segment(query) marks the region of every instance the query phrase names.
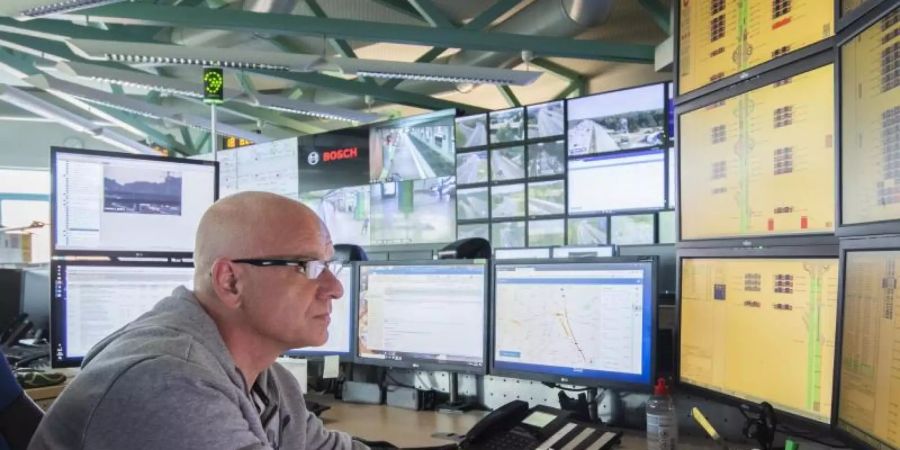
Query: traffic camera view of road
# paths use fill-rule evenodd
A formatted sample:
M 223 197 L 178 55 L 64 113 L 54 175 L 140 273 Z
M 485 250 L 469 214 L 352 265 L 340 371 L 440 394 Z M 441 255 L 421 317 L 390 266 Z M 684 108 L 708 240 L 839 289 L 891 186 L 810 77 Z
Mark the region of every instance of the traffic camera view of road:
M 480 187 L 482 188 L 460 189 L 458 192 L 457 199 L 458 220 L 467 220 L 488 218 L 489 210 L 488 187 Z
M 464 117 L 456 119 L 456 142 L 457 148 L 466 148 L 487 145 L 487 116 L 484 114 L 479 115 Z
M 568 240 L 568 245 L 584 245 L 607 244 L 608 240 L 607 236 L 608 224 L 608 217 L 592 217 L 590 218 L 569 218 L 567 226 Z
M 527 107 L 528 127 L 528 138 L 531 139 L 554 136 L 558 136 L 564 134 L 564 124 L 563 101 L 551 102 Z
M 523 141 L 525 137 L 524 134 L 525 129 L 524 112 L 522 108 L 514 108 L 514 109 L 492 112 L 490 114 L 490 136 L 492 144 L 507 142 Z
M 524 184 L 513 184 L 515 185 L 493 186 L 491 189 L 492 218 L 516 217 L 521 217 L 525 216 L 525 188 Z
M 457 154 L 457 183 L 461 185 L 480 183 L 488 181 L 488 162 L 487 151 L 482 151 L 478 152 Z
M 565 170 L 566 162 L 566 154 L 564 142 L 562 140 L 554 142 L 537 144 L 532 144 L 528 146 L 528 177 L 537 177 L 550 176 L 562 174 Z
M 491 177 L 492 181 L 497 181 L 521 179 L 525 177 L 525 148 L 520 146 L 506 148 L 493 150 L 491 156 Z
M 538 216 L 564 214 L 565 210 L 565 185 L 563 180 L 556 181 L 538 182 L 529 183 L 528 192 L 528 212 L 529 216 Z
M 664 110 L 665 94 L 663 85 L 659 84 L 575 99 L 569 102 L 568 111 L 568 154 L 571 156 L 656 146 L 664 144 L 664 127 L 666 123 L 666 116 Z

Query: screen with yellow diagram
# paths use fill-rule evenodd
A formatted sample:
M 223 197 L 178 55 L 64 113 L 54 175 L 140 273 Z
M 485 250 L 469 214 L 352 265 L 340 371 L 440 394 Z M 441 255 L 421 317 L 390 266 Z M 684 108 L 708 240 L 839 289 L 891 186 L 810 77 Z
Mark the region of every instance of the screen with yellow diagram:
M 830 423 L 832 400 L 838 279 L 838 260 L 830 258 L 789 259 L 785 258 L 754 258 L 732 259 L 683 258 L 681 269 L 680 361 L 679 374 L 681 382 L 711 390 L 754 403 L 767 401 L 777 409 L 817 421 Z
M 852 39 L 841 47 L 842 151 L 842 223 L 847 225 L 900 219 L 900 5 L 894 10 Z
M 828 233 L 833 232 L 835 212 L 834 95 L 833 65 L 826 65 L 681 115 L 680 124 L 681 236 L 683 240 L 778 235 Z
M 718 80 L 741 72 L 801 48 L 806 47 L 833 35 L 833 9 L 830 3 L 819 0 L 680 0 L 679 63 L 679 96 Z
M 900 250 L 880 251 L 848 251 L 846 255 L 843 316 L 841 376 L 838 415 L 838 427 L 869 443 L 873 447 L 900 448 L 900 357 L 900 294 L 897 290 L 898 272 L 900 268 Z

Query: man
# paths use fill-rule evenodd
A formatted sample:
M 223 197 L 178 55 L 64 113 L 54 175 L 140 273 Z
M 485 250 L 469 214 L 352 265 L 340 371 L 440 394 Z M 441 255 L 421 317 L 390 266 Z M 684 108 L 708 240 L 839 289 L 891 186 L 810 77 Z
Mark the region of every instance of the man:
M 0 351 L 0 450 L 24 450 L 28 445 L 30 439 L 42 417 L 43 413 L 25 393 L 17 382 L 14 374 L 9 366 L 5 355 Z
M 322 422 L 306 410 L 298 382 L 282 367 L 273 363 L 280 354 L 291 348 L 322 345 L 326 341 L 332 301 L 342 296 L 342 287 L 336 277 L 332 244 L 328 231 L 311 210 L 297 202 L 272 194 L 254 192 L 232 195 L 217 202 L 202 217 L 196 237 L 194 291 L 180 287 L 150 311 L 98 343 L 84 359 L 82 371 L 56 401 L 40 425 L 29 448 L 33 450 L 60 449 L 120 450 L 130 449 L 296 449 L 356 450 L 369 448 L 343 433 L 324 430 Z

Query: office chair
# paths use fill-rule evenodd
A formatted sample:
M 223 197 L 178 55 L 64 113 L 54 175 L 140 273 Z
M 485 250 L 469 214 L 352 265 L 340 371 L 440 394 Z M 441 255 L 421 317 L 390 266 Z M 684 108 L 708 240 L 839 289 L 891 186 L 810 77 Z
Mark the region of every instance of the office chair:
M 14 374 L 7 362 L 5 355 L 0 352 L 0 442 L 0 448 L 4 448 L 3 445 L 12 450 L 25 450 L 43 416 L 43 412 L 24 392 L 17 382 Z
M 352 244 L 335 244 L 334 247 L 336 260 L 345 261 L 368 261 L 368 257 L 364 249 L 360 246 Z
M 486 239 L 478 237 L 460 239 L 448 245 L 438 251 L 438 259 L 491 259 L 491 245 Z

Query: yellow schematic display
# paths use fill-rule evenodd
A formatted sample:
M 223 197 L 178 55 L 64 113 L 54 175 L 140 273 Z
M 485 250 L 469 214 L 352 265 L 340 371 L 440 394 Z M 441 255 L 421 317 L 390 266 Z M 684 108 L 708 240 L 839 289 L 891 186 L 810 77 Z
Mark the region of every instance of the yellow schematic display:
M 788 259 L 780 258 L 706 259 L 683 258 L 681 270 L 680 363 L 680 381 L 752 402 L 767 401 L 777 409 L 830 424 L 832 401 L 838 278 L 838 260 L 829 258 Z
M 842 46 L 841 50 L 842 148 L 842 224 L 857 224 L 900 219 L 900 6 Z
M 680 128 L 681 231 L 683 240 L 810 233 L 827 233 L 833 231 L 835 212 L 833 66 L 827 65 L 681 115 Z
M 718 80 L 738 73 L 829 37 L 833 35 L 833 7 L 824 0 L 680 0 L 679 96 Z
M 838 426 L 877 448 L 900 448 L 900 295 L 897 291 L 898 271 L 900 267 L 900 250 L 883 251 L 847 251 L 845 271 L 841 374 L 838 415 Z

